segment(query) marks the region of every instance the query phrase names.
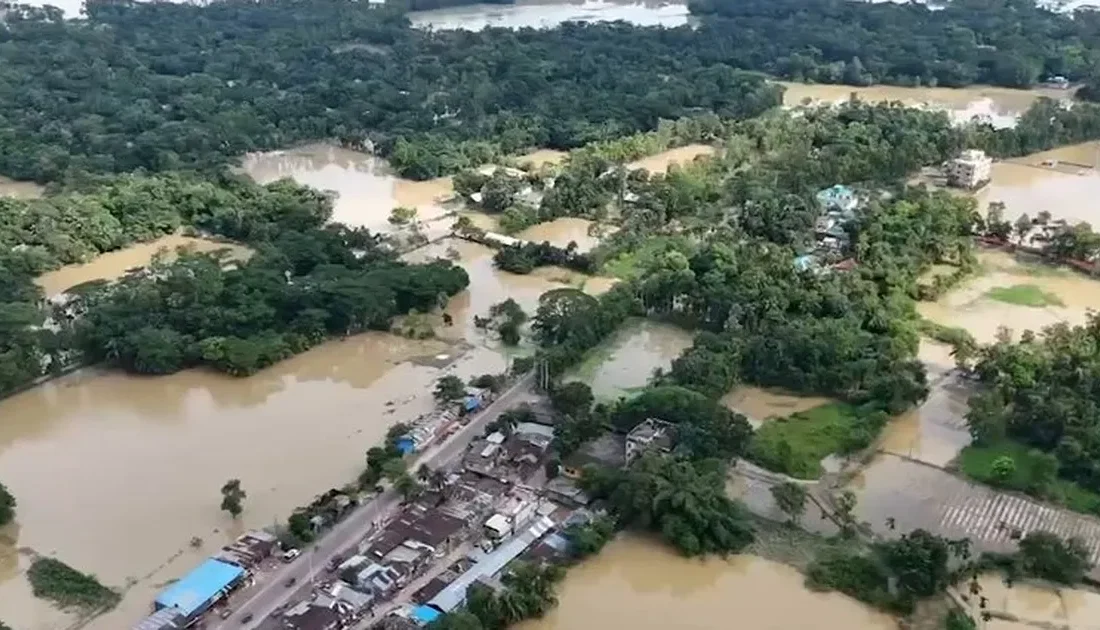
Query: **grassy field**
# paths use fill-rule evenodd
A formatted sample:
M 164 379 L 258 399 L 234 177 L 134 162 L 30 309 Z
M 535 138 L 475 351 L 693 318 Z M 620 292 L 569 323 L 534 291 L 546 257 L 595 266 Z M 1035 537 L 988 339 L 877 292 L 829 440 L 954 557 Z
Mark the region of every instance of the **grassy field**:
M 1036 285 L 1030 284 L 1022 284 L 1009 287 L 998 287 L 990 290 L 985 294 L 992 299 L 1011 304 L 1039 308 L 1049 306 L 1064 306 L 1063 302 L 1055 295 L 1044 291 Z
M 817 479 L 822 473 L 821 460 L 830 454 L 852 452 L 870 444 L 887 421 L 887 417 L 880 412 L 872 412 L 844 403 L 830 403 L 787 417 L 766 422 L 754 435 L 749 451 L 748 459 L 768 469 L 802 479 Z
M 1020 491 L 1041 499 L 1061 504 L 1075 511 L 1090 514 L 1100 514 L 1100 495 L 1064 479 L 1043 480 L 1037 472 L 1041 465 L 1041 453 L 1022 444 L 1007 440 L 996 444 L 979 446 L 972 445 L 965 448 L 959 455 L 958 466 L 963 473 L 976 480 L 989 485 Z M 1016 466 L 1011 476 L 1005 479 L 998 478 L 994 473 L 994 462 L 1000 457 L 1011 457 Z

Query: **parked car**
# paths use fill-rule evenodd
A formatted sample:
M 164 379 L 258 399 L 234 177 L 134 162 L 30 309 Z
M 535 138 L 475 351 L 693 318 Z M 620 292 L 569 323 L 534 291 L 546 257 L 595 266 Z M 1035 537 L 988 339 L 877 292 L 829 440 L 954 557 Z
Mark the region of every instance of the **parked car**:
M 289 588 L 296 584 L 296 577 L 290 577 L 284 582 L 284 586 Z
M 295 548 L 287 549 L 282 555 L 283 562 L 290 562 L 299 557 L 301 553 L 299 549 Z
M 246 613 L 242 618 L 242 624 L 246 624 L 252 621 L 253 617 L 253 613 Z

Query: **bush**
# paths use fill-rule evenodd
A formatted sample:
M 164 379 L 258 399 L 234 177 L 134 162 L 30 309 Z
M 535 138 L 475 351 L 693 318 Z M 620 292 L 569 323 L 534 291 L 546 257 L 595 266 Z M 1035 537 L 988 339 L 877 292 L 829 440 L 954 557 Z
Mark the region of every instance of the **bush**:
M 52 601 L 63 608 L 79 608 L 89 611 L 112 607 L 121 599 L 119 594 L 103 585 L 93 576 L 84 574 L 55 559 L 41 557 L 35 559 L 27 573 L 27 577 L 35 596 Z

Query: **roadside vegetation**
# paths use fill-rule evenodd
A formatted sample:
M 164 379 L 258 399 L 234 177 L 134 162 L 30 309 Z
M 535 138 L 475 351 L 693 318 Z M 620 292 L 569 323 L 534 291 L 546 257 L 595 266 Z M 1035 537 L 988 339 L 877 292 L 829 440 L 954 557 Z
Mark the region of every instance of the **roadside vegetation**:
M 52 601 L 63 609 L 78 609 L 84 612 L 92 612 L 115 606 L 120 599 L 120 594 L 103 585 L 93 576 L 81 573 L 61 561 L 52 558 L 38 557 L 32 563 L 26 575 L 35 596 Z

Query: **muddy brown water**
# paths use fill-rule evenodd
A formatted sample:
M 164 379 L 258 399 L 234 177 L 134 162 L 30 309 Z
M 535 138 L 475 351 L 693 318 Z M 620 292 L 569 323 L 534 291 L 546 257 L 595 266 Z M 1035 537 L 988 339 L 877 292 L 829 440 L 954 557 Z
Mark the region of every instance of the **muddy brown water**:
M 440 203 L 454 194 L 451 179 L 443 178 L 418 182 L 397 177 L 383 160 L 367 154 L 324 144 L 314 144 L 292 149 L 245 155 L 241 165 L 242 170 L 259 183 L 267 183 L 284 178 L 290 178 L 301 184 L 336 193 L 332 220 L 356 227 L 365 227 L 377 232 L 389 232 L 395 229 L 388 221 L 391 210 L 398 206 L 417 208 L 419 221 L 430 221 L 447 213 Z
M 87 263 L 68 265 L 38 277 L 35 282 L 42 287 L 47 296 L 55 296 L 74 286 L 94 280 L 113 280 L 122 276 L 132 269 L 148 266 L 155 255 L 159 253 L 172 257 L 180 247 L 202 252 L 222 250 L 226 250 L 231 258 L 238 260 L 247 259 L 251 254 L 251 250 L 238 244 L 226 243 L 176 234 L 162 237 L 150 242 L 138 244 L 119 250 L 100 255 Z
M 800 628 L 843 628 L 847 630 L 894 630 L 897 621 L 841 594 L 812 592 L 804 586 L 804 576 L 795 569 L 755 556 L 734 556 L 730 558 L 687 559 L 652 540 L 625 535 L 609 543 L 598 555 L 571 569 L 559 589 L 559 606 L 541 619 L 520 624 L 517 630 L 568 630 L 619 627 L 640 630 L 725 630 L 732 627 L 747 630 L 774 630 Z
M 646 385 L 656 369 L 668 369 L 673 361 L 692 345 L 693 335 L 690 331 L 668 324 L 646 320 L 637 320 L 621 328 L 608 340 L 590 352 L 585 361 L 566 376 L 566 380 L 588 383 L 596 398 L 602 400 L 614 400 Z
M 0 197 L 6 196 L 21 199 L 31 199 L 41 197 L 44 190 L 42 186 L 34 182 L 20 181 L 13 180 L 6 177 L 0 176 Z
M 1040 212 L 1049 211 L 1055 219 L 1064 219 L 1072 223 L 1087 222 L 1100 229 L 1100 208 L 1095 201 L 1100 195 L 1100 174 L 1095 167 L 1100 164 L 1100 143 L 1090 142 L 1061 148 L 994 163 L 991 183 L 976 195 L 980 207 L 984 210 L 989 202 L 1001 201 L 1006 205 L 1004 216 L 1012 222 L 1024 212 L 1033 218 Z
M 951 88 L 906 87 L 878 85 L 866 87 L 780 82 L 786 89 L 783 105 L 794 106 L 810 103 L 839 103 L 847 100 L 854 94 L 858 99 L 868 102 L 889 102 L 898 101 L 907 105 L 947 111 L 955 122 L 969 122 L 973 117 L 987 118 L 997 127 L 1012 127 L 1020 114 L 1024 113 L 1038 98 L 1071 99 L 1073 93 L 1069 90 L 1045 89 L 1021 90 L 988 86 L 973 86 L 959 89 Z
M 668 150 L 628 163 L 627 167 L 631 169 L 644 169 L 654 173 L 665 173 L 673 164 L 682 165 L 689 164 L 698 157 L 713 155 L 716 151 L 715 147 L 702 144 L 692 144 Z
M 562 217 L 555 220 L 534 225 L 516 234 L 515 238 L 536 242 L 546 241 L 558 247 L 567 247 L 570 242 L 576 242 L 578 252 L 587 252 L 599 245 L 600 237 L 590 234 L 590 229 L 593 224 L 591 220 L 571 217 Z
M 758 427 L 766 421 L 776 417 L 784 417 L 811 409 L 833 401 L 829 398 L 814 396 L 803 396 L 775 389 L 766 389 L 753 386 L 739 385 L 721 399 L 721 403 L 731 410 L 745 416 L 754 427 Z
M 409 13 L 409 18 L 414 27 L 438 30 L 480 30 L 487 27 L 520 28 L 551 28 L 567 21 L 614 21 L 621 20 L 642 26 L 678 26 L 688 23 L 690 19 L 686 4 L 681 2 L 618 0 L 589 0 L 568 2 L 539 0 L 519 0 L 513 4 L 478 4 Z

